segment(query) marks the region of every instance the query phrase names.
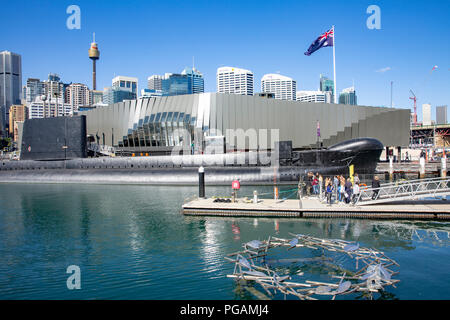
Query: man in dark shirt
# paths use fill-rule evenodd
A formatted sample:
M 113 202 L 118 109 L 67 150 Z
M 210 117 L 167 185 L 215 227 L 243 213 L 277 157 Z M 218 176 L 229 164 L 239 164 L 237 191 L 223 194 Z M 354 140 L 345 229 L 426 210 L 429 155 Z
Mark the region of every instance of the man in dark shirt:
M 345 186 L 345 192 L 346 196 L 345 197 L 345 202 L 349 204 L 352 196 L 352 186 L 353 186 L 351 181 L 350 178 L 348 178 L 344 186 Z

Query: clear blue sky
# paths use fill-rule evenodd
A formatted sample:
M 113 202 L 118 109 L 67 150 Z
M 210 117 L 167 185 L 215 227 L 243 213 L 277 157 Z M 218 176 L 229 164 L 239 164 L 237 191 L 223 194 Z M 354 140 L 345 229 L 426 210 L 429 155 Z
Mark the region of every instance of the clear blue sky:
M 205 76 L 205 91 L 216 92 L 216 68 L 227 65 L 249 69 L 254 72 L 256 92 L 260 91 L 260 79 L 264 74 L 277 72 L 296 79 L 298 90 L 317 90 L 320 73 L 332 77 L 332 48 L 323 48 L 308 57 L 303 54 L 315 39 L 334 24 L 336 29 L 336 63 L 338 92 L 355 83 L 359 105 L 390 105 L 390 81 L 394 82 L 393 99 L 394 105 L 403 108 L 412 108 L 409 89 L 413 89 L 418 98 L 420 120 L 422 103 L 431 103 L 434 111 L 436 105 L 450 105 L 450 44 L 448 32 L 450 4 L 448 0 L 406 1 L 355 1 L 326 0 L 318 1 L 216 1 L 212 0 L 156 1 L 84 1 L 80 0 L 11 1 L 1 0 L 0 25 L 0 50 L 9 50 L 22 55 L 23 83 L 29 76 L 45 79 L 50 72 L 58 73 L 64 82 L 82 82 L 92 87 L 91 62 L 87 57 L 93 31 L 102 54 L 97 64 L 97 88 L 109 87 L 114 74 L 139 77 L 139 88 L 146 87 L 147 76 L 169 72 L 181 72 L 185 66 L 190 66 L 195 55 L 195 65 Z M 70 30 L 66 27 L 67 7 L 73 3 L 81 8 L 81 30 Z M 381 30 L 369 30 L 366 25 L 368 5 L 377 4 L 381 10 Z M 434 64 L 440 67 L 431 73 Z

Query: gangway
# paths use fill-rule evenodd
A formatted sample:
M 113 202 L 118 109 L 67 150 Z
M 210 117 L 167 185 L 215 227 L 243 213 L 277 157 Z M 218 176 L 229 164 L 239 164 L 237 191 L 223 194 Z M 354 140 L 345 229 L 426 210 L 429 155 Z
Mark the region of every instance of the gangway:
M 420 198 L 439 197 L 450 195 L 450 178 L 431 178 L 427 179 L 408 180 L 384 184 L 377 188 L 361 188 L 360 193 L 356 198 L 354 204 L 359 206 L 409 200 L 415 200 Z

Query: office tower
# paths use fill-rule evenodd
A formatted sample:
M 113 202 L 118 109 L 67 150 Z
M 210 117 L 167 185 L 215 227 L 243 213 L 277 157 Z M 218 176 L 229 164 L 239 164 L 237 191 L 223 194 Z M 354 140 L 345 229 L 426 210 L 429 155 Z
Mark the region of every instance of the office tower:
M 84 106 L 91 105 L 91 94 L 89 89 L 86 84 L 77 83 L 73 83 L 68 86 L 65 91 L 65 102 L 72 106 L 74 112 L 78 112 L 80 106 Z
M 164 96 L 182 95 L 187 94 L 192 94 L 192 81 L 193 79 L 187 75 L 183 74 L 178 74 L 166 73 L 162 81 L 162 92 Z
M 22 122 L 28 119 L 28 108 L 24 105 L 13 105 L 10 107 L 9 118 L 9 131 L 10 135 L 14 137 L 14 141 L 18 141 L 17 122 Z
M 92 60 L 93 64 L 93 90 L 96 90 L 96 60 L 98 60 L 100 55 L 100 52 L 99 52 L 97 43 L 95 41 L 95 32 L 93 35 L 93 42 L 91 43 L 89 51 L 88 50 L 89 58 Z
M 40 79 L 32 78 L 28 78 L 26 83 L 26 87 L 24 85 L 23 98 L 27 104 L 28 104 L 35 100 L 35 98 L 44 94 L 44 84 Z
M 291 78 L 282 75 L 276 74 L 267 74 L 262 77 L 261 82 L 261 91 L 267 93 L 274 93 L 275 99 L 284 100 L 296 100 L 296 81 Z
M 196 94 L 194 93 L 203 93 L 204 91 L 204 81 L 203 74 L 193 67 L 193 68 L 186 67 L 181 73 L 181 75 L 185 75 L 190 78 L 190 86 L 191 84 L 190 93 Z
M 162 80 L 164 77 L 165 76 L 157 75 L 153 75 L 149 77 L 148 78 L 148 89 L 153 90 L 162 90 Z
M 229 93 L 245 95 L 253 95 L 253 74 L 251 71 L 243 69 L 231 67 L 221 67 L 217 69 L 217 93 Z
M 108 87 L 104 89 L 102 98 L 103 104 L 107 104 L 108 105 L 124 101 L 125 100 L 133 100 L 137 98 L 137 94 L 131 91 L 127 90 L 124 89 L 120 87 L 112 86 L 113 87 Z
M 133 77 L 121 76 L 116 76 L 112 81 L 112 86 L 118 88 L 120 88 L 120 90 L 127 91 L 131 92 L 137 95 L 138 89 L 138 78 Z
M 329 91 L 297 91 L 296 94 L 296 100 L 299 101 L 304 102 L 325 103 L 333 103 L 332 98 L 332 93 Z
M 357 105 L 357 98 L 356 93 L 354 87 L 350 87 L 343 90 L 339 97 L 339 102 L 340 104 Z
M 430 125 L 432 124 L 431 119 L 431 105 L 429 104 L 422 104 L 422 110 L 423 114 L 422 125 L 425 126 Z
M 8 129 L 9 117 L 9 109 L 12 104 L 21 104 L 22 76 L 21 55 L 7 51 L 2 51 L 0 54 L 0 136 L 5 136 Z
M 447 105 L 443 105 L 445 106 L 437 106 L 436 109 L 436 124 L 447 124 Z
M 329 79 L 321 74 L 320 77 L 319 91 L 325 92 L 326 91 L 331 92 L 331 103 L 334 103 L 334 81 Z

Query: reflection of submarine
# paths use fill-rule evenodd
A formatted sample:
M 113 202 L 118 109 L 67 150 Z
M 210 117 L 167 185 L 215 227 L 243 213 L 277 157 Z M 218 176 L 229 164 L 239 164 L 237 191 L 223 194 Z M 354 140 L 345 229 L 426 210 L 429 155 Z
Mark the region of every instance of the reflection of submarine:
M 293 151 L 289 142 L 280 142 L 274 152 L 249 152 L 205 155 L 183 155 L 167 156 L 112 158 L 108 157 L 75 159 L 63 161 L 38 161 L 28 160 L 3 162 L 0 168 L 0 181 L 17 182 L 54 182 L 77 183 L 109 183 L 142 184 L 183 184 L 190 185 L 198 183 L 198 167 L 205 166 L 205 179 L 207 184 L 227 185 L 236 178 L 240 179 L 241 183 L 248 184 L 256 183 L 260 184 L 278 182 L 296 182 L 309 171 L 318 172 L 324 175 L 343 174 L 348 174 L 348 166 L 353 164 L 357 173 L 374 173 L 378 161 L 383 148 L 382 142 L 372 138 L 359 138 L 342 142 L 325 149 Z

